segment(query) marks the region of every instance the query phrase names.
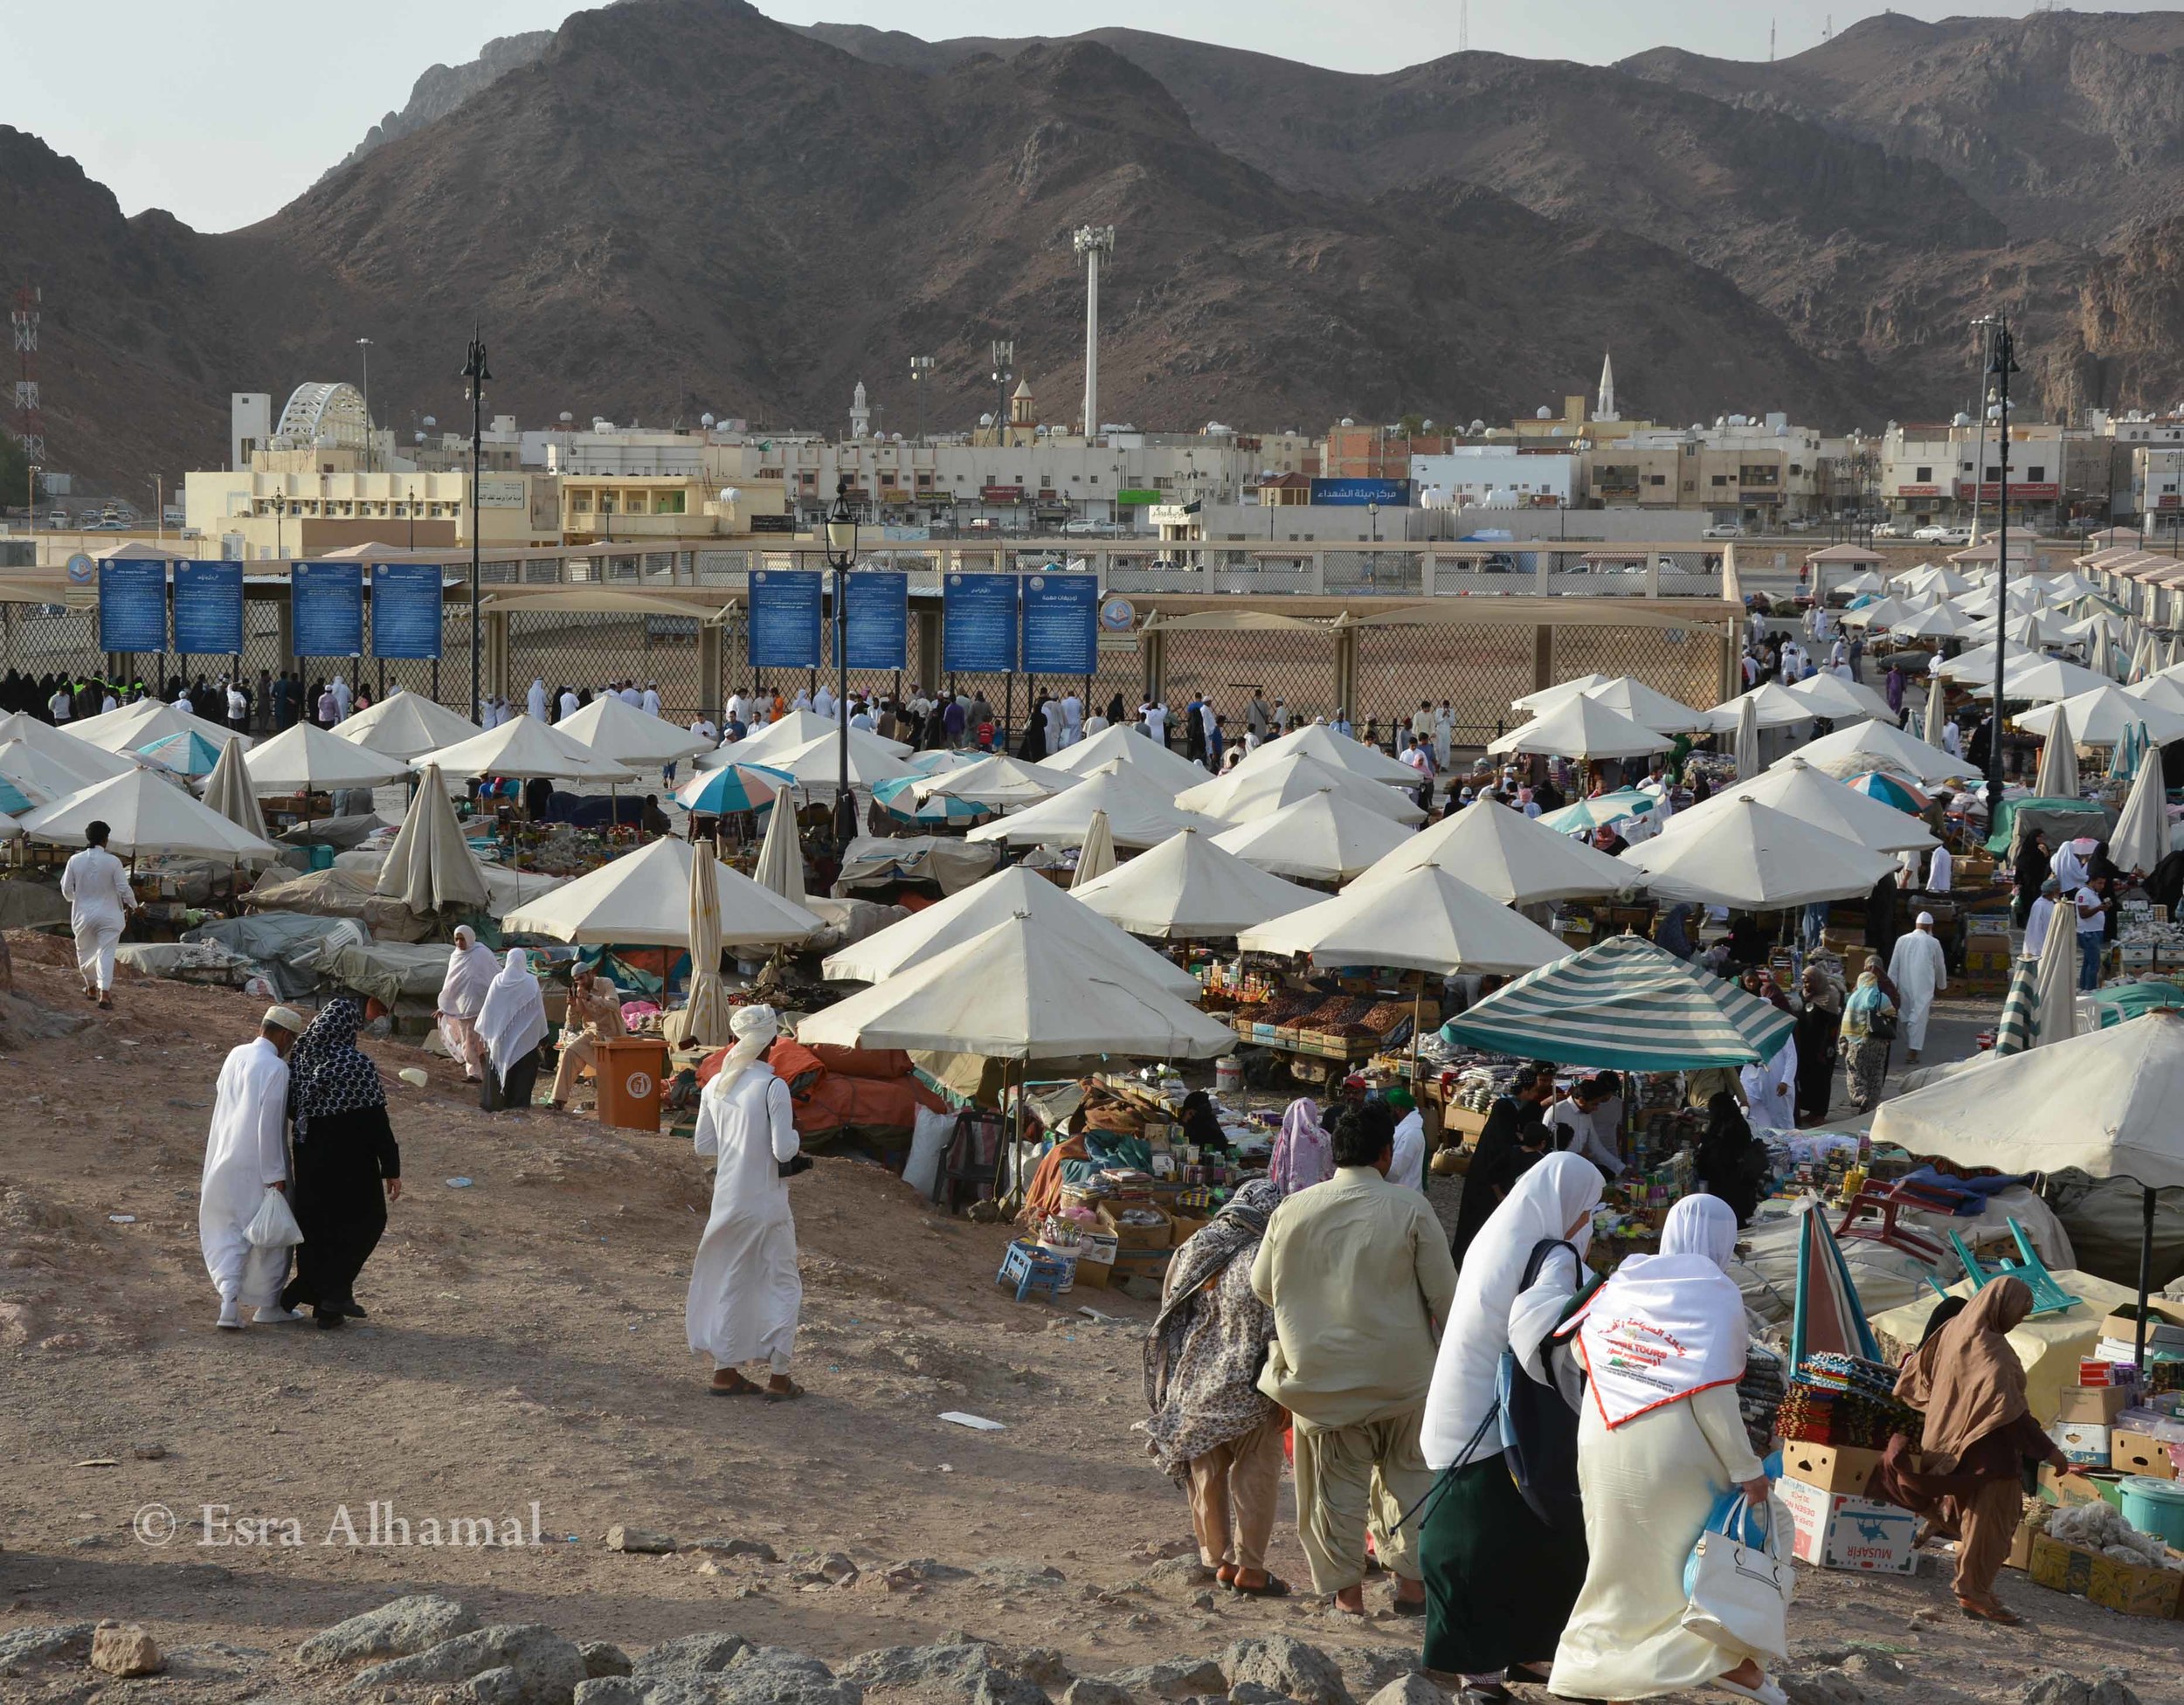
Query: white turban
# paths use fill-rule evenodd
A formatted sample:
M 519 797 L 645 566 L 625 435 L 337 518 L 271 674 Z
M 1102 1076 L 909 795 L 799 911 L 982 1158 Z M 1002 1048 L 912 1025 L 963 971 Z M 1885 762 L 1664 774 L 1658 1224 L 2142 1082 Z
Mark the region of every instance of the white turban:
M 1916 927 L 1924 929 L 1932 929 L 1935 922 L 1933 915 L 1929 912 L 1921 911 L 1916 918 Z
M 779 1019 L 776 1010 L 767 1004 L 748 1004 L 733 1009 L 729 1025 L 732 1034 L 740 1039 L 749 1038 L 763 1030 L 765 1040 L 770 1041 L 779 1034 Z
M 729 1020 L 730 1032 L 736 1039 L 723 1060 L 719 1071 L 705 1088 L 706 1097 L 724 1100 L 750 1066 L 760 1060 L 780 1033 L 778 1013 L 768 1004 L 750 1004 L 732 1009 Z

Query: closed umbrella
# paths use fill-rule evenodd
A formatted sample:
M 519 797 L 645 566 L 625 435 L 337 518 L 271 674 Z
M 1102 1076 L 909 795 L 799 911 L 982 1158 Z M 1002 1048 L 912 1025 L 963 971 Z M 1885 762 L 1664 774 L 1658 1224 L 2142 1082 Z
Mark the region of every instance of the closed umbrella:
M 1071 885 L 1072 891 L 1082 888 L 1114 868 L 1116 861 L 1114 843 L 1106 812 L 1102 810 L 1094 812 L 1080 850 L 1078 862 Z
M 2110 856 L 2119 869 L 2151 873 L 2172 849 L 2162 762 L 2158 754 L 2149 753 L 2139 765 L 2125 807 L 2110 838 Z
M 725 1046 L 733 1039 L 729 1026 L 729 1009 L 719 971 L 722 949 L 721 911 L 717 880 L 719 862 L 714 856 L 692 856 L 688 895 L 690 914 L 689 933 L 691 970 L 687 1003 L 681 1023 L 682 1041 L 707 1048 Z M 698 852 L 709 853 L 710 848 L 700 847 Z
M 1896 868 L 1895 859 L 1811 826 L 1787 813 L 1739 796 L 1718 817 L 1691 835 L 1660 834 L 1622 852 L 1621 859 L 1641 871 L 1655 898 L 1723 905 L 1752 911 L 1774 910 L 1868 894 L 1878 880 Z
M 2075 742 L 2070 732 L 2070 723 L 2063 706 L 2054 706 L 2055 715 L 2049 719 L 2034 788 L 2036 796 L 2049 798 L 2074 798 L 2079 796 L 2081 785 Z
M 1939 680 L 1931 680 L 1928 688 L 1923 733 L 1926 744 L 1945 751 L 1944 731 L 1947 719 L 1946 687 Z
M 225 742 L 210 776 L 203 796 L 204 804 L 259 840 L 272 839 L 261 808 L 245 767 L 245 745 L 239 736 L 232 736 Z
M 2159 666 L 2155 639 L 2151 630 L 2142 630 L 2138 637 L 2127 677 L 2132 684 L 2142 682 L 2157 673 Z
M 482 911 L 489 903 L 485 872 L 462 835 L 439 770 L 429 764 L 421 775 L 399 830 L 381 866 L 374 887 L 377 894 L 398 899 L 412 912 L 425 915 L 451 905 Z
M 2076 1002 L 2079 954 L 2074 921 L 2059 913 L 2052 918 L 2040 960 L 2035 986 L 2033 1047 L 2051 1046 L 2067 1040 L 2076 1034 Z
M 1732 760 L 1737 775 L 1740 779 L 1756 776 L 1763 768 L 1759 739 L 1759 707 L 1754 696 L 1747 694 L 1738 701 L 1732 746 Z
M 2096 628 L 2088 664 L 2094 673 L 2111 682 L 2118 677 L 2116 647 L 2110 626 L 2105 623 Z
M 753 880 L 763 887 L 798 908 L 804 907 L 807 897 L 803 857 L 793 804 L 789 790 L 784 787 L 776 796 L 753 873 Z

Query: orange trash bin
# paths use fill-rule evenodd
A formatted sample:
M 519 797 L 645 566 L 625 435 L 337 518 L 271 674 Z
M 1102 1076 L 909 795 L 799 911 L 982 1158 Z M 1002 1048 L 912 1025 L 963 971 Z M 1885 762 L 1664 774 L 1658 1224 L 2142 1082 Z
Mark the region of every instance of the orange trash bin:
M 667 1042 L 658 1039 L 626 1038 L 598 1040 L 596 1066 L 598 1122 L 603 1125 L 656 1132 L 660 1128 L 663 1080 L 668 1056 Z

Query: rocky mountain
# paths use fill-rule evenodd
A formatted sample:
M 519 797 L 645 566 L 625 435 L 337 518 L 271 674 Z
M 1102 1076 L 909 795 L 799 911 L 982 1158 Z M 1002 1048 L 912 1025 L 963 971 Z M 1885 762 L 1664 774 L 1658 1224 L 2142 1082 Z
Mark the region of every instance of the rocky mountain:
M 390 111 L 330 173 L 361 158 L 380 146 L 410 134 L 453 112 L 460 105 L 508 72 L 540 58 L 554 38 L 552 31 L 536 31 L 488 40 L 476 59 L 455 67 L 436 63 L 418 78 L 408 100 L 399 111 Z

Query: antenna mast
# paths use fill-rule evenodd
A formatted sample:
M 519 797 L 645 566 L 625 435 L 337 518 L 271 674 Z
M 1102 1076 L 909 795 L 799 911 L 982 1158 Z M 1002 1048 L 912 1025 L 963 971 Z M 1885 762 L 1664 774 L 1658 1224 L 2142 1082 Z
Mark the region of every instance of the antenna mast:
M 1459 0 L 1457 47 L 1459 52 L 1468 52 L 1469 48 L 1469 0 Z
M 45 426 L 40 404 L 40 392 L 33 358 L 38 347 L 42 290 L 27 283 L 17 290 L 10 319 L 17 369 L 14 396 L 18 436 L 27 461 L 43 463 L 45 452 Z

